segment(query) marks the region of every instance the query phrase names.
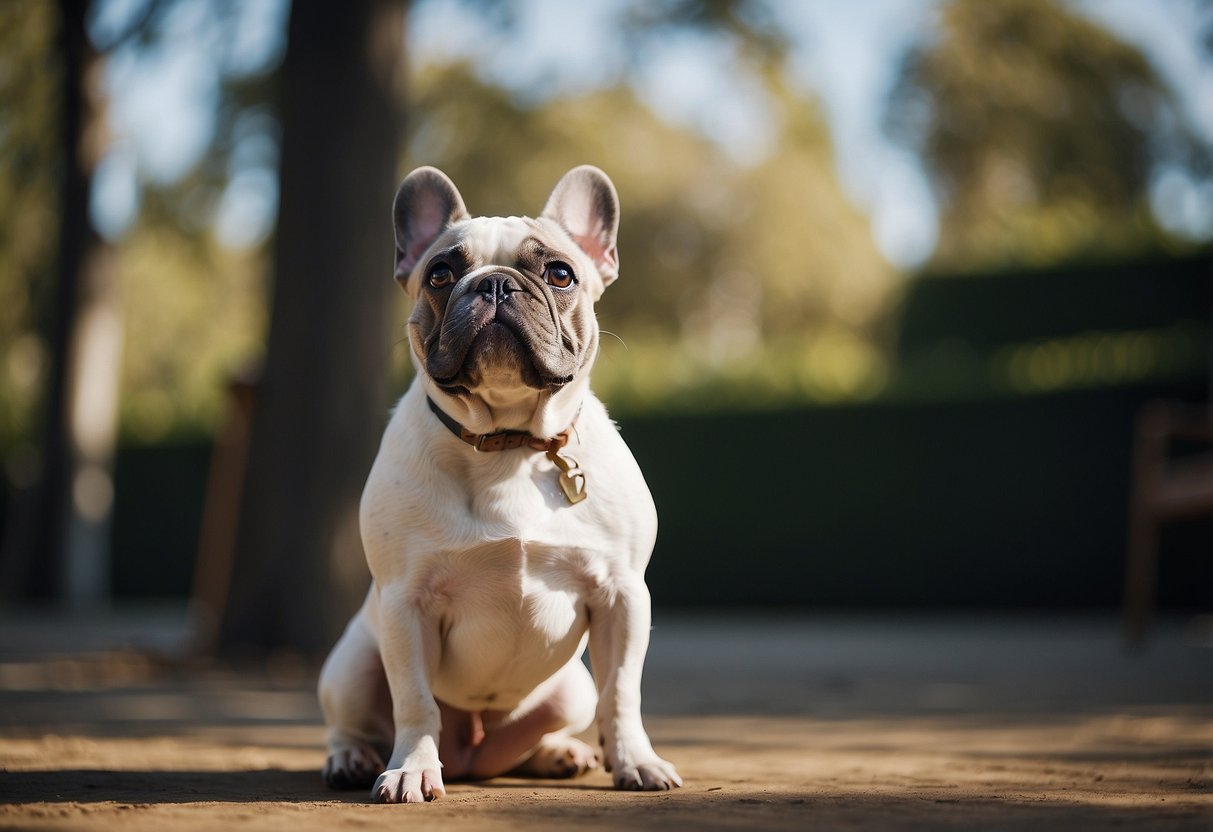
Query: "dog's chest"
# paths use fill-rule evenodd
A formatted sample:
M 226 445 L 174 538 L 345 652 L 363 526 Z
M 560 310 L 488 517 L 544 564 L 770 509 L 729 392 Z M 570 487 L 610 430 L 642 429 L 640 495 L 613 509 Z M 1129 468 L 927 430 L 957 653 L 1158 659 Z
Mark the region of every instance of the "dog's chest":
M 586 596 L 599 582 L 578 552 L 507 538 L 436 558 L 419 573 L 414 599 L 426 618 L 438 626 L 440 641 L 439 667 L 433 682 L 436 696 L 458 707 L 499 709 L 512 707 L 541 681 L 554 673 L 576 653 L 587 628 Z
M 589 610 L 613 594 L 617 582 L 633 572 L 637 551 L 649 552 L 656 531 L 651 499 L 637 468 L 599 406 L 585 411 L 580 426 L 583 442 L 571 450 L 591 477 L 590 498 L 572 506 L 558 485 L 558 470 L 543 454 L 524 449 L 478 454 L 448 436 L 436 421 L 422 419 L 424 404 L 406 400 L 398 411 L 373 468 L 362 500 L 361 525 L 368 561 L 377 585 L 395 588 L 390 596 L 409 606 L 427 632 L 437 637 L 437 667 L 431 682 L 435 696 L 449 704 L 470 710 L 509 709 L 578 654 L 589 625 Z M 382 607 L 376 617 L 405 613 Z

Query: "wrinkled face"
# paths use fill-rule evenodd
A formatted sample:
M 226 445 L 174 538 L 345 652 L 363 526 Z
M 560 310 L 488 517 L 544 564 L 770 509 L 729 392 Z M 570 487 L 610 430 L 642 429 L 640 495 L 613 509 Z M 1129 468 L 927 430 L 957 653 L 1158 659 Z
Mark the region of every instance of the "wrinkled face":
M 556 185 L 539 217 L 471 217 L 453 183 L 441 171 L 430 167 L 417 168 L 399 185 L 393 209 L 396 241 L 397 279 L 416 302 L 408 324 L 409 341 L 423 371 L 444 391 L 454 394 L 535 390 L 554 392 L 587 373 L 597 351 L 598 331 L 592 306 L 618 274 L 616 248 L 619 207 L 614 187 L 604 172 L 589 165 L 571 169 Z
M 427 374 L 442 388 L 455 394 L 478 388 L 505 389 L 524 387 L 555 391 L 589 369 L 597 349 L 598 331 L 592 304 L 603 288 L 595 265 L 563 229 L 550 219 L 480 217 L 455 223 L 436 240 L 417 267 L 416 303 L 407 326 L 411 345 Z

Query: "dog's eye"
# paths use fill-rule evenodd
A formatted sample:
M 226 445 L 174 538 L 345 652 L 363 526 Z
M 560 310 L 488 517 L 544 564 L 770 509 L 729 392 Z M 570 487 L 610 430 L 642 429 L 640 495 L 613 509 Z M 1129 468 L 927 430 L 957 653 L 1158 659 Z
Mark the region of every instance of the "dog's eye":
M 430 267 L 426 277 L 427 283 L 434 288 L 442 288 L 453 283 L 455 279 L 453 270 L 448 264 L 439 262 Z
M 547 265 L 544 274 L 544 279 L 547 284 L 562 289 L 570 287 L 576 280 L 575 276 L 571 268 L 567 264 L 560 262 L 554 262 Z

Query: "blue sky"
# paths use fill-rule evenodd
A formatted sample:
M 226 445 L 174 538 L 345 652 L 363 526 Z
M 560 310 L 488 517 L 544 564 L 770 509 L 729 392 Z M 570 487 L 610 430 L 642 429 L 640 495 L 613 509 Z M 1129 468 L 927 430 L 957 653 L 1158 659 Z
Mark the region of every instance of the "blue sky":
M 409 58 L 414 65 L 470 58 L 484 75 L 526 97 L 574 93 L 625 80 L 662 116 L 701 131 L 742 162 L 760 158 L 779 127 L 758 82 L 745 73 L 726 39 L 689 32 L 667 37 L 632 56 L 615 21 L 634 0 L 531 0 L 518 4 L 518 25 L 511 33 L 496 30 L 458 0 L 415 0 L 407 28 Z M 792 83 L 821 103 L 833 137 L 840 180 L 851 199 L 870 215 L 875 242 L 893 264 L 910 269 L 929 255 L 936 238 L 935 208 L 922 169 L 913 155 L 888 141 L 879 127 L 900 56 L 911 43 L 930 34 L 939 0 L 792 0 L 773 4 L 777 22 L 791 41 Z M 172 181 L 198 160 L 214 128 L 214 106 L 221 75 L 260 73 L 279 59 L 285 46 L 285 0 L 249 0 L 236 6 L 241 17 L 233 39 L 206 25 L 211 10 L 205 0 L 182 0 L 168 21 L 162 48 L 147 51 L 132 46 L 115 53 L 106 71 L 113 144 L 98 173 L 93 215 L 103 234 L 120 237 L 137 210 L 137 180 Z M 1070 5 L 1143 50 L 1172 89 L 1193 126 L 1213 144 L 1213 64 L 1199 46 L 1200 0 L 1073 0 Z M 220 238 L 235 246 L 256 244 L 272 227 L 277 200 L 272 141 L 253 124 L 235 156 L 232 182 L 220 203 L 216 221 Z M 1160 171 L 1151 189 L 1155 212 L 1166 225 L 1190 236 L 1207 238 L 1213 228 L 1213 184 L 1198 185 L 1175 172 Z M 93 29 L 99 36 L 121 25 L 142 0 L 104 0 Z

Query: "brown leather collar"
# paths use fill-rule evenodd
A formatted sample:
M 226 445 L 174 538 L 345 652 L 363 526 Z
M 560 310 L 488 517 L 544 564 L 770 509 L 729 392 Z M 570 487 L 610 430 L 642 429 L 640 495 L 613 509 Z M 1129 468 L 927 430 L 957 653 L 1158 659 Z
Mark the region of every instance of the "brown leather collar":
M 427 396 L 428 406 L 444 426 L 459 439 L 472 446 L 478 451 L 498 451 L 525 447 L 544 452 L 558 470 L 557 482 L 569 503 L 574 506 L 587 498 L 587 478 L 576 459 L 559 453 L 568 443 L 581 409 L 568 428 L 549 439 L 537 437 L 525 431 L 508 430 L 485 434 L 476 434 L 469 431 L 439 408 L 433 400 Z
M 430 409 L 450 432 L 466 443 L 474 447 L 477 451 L 490 452 L 514 449 L 526 446 L 538 451 L 551 453 L 559 450 L 567 444 L 576 422 L 576 416 L 568 428 L 549 439 L 537 437 L 525 431 L 513 430 L 505 430 L 492 433 L 478 434 L 471 432 L 443 411 L 431 398 L 427 396 L 427 403 Z

